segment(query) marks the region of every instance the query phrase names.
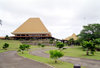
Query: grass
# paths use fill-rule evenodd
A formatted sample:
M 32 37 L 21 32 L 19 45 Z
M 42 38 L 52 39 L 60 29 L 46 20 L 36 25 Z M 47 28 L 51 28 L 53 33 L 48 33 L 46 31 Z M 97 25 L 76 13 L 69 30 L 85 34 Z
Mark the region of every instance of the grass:
M 2 49 L 2 45 L 3 47 L 4 43 L 8 43 L 9 44 L 9 48 L 7 49 L 14 49 L 18 48 L 21 43 L 19 42 L 21 41 L 13 40 L 0 40 L 0 49 Z
M 64 55 L 64 56 L 77 57 L 82 58 L 93 59 L 100 60 L 100 52 L 96 52 L 95 55 L 91 55 L 87 56 L 86 53 L 86 51 L 83 51 L 81 47 L 80 46 L 76 46 L 74 47 L 70 47 L 64 50 L 63 49 Z M 49 51 L 46 51 L 46 53 L 49 53 Z
M 26 58 L 27 58 L 38 61 L 39 62 L 45 63 L 55 67 L 56 68 L 73 68 L 73 64 L 65 62 L 59 61 L 57 61 L 59 62 L 55 64 L 54 62 L 55 61 L 49 58 L 46 58 L 37 56 L 31 55 L 27 52 L 26 53 L 26 50 L 24 54 L 18 53 L 18 55 L 22 56 Z M 8 51 L 15 50 L 17 51 L 19 46 L 21 45 L 21 42 L 16 40 L 0 40 L 0 52 L 4 52 Z M 9 44 L 9 48 L 7 50 L 3 50 L 2 47 L 4 43 L 8 43 Z M 36 46 L 31 46 L 31 48 L 30 48 L 32 51 L 40 47 Z M 51 48 L 53 47 L 47 46 L 44 48 Z M 65 52 L 66 52 L 66 51 L 65 50 Z
M 93 59 L 100 60 L 100 52 L 96 52 L 95 55 L 86 56 L 88 55 L 86 55 L 86 51 L 83 51 L 81 47 L 76 47 L 72 48 L 69 48 L 65 50 L 64 49 L 65 56 L 80 57 L 81 58 Z
M 17 51 L 19 47 L 22 43 L 20 41 L 16 40 L 0 40 L 0 52 L 10 51 L 15 50 Z M 7 50 L 2 49 L 2 46 L 6 43 L 10 44 L 9 45 L 9 48 L 8 46 Z M 38 46 L 31 46 L 31 49 L 38 48 Z
M 17 50 L 20 44 L 21 44 L 20 41 L 14 40 L 0 40 L 0 52 L 10 51 L 13 50 Z M 8 50 L 3 50 L 2 47 L 6 42 L 7 44 L 8 42 L 9 46 L 7 49 Z
M 51 58 L 46 58 L 37 56 L 31 55 L 27 52 L 25 50 L 24 54 L 18 53 L 18 55 L 22 56 L 26 58 L 27 58 L 38 61 L 39 62 L 45 63 L 55 67 L 56 68 L 73 68 L 73 64 L 65 62 L 59 61 L 57 62 L 59 63 L 54 63 L 54 60 L 50 59 Z
M 19 47 L 22 43 L 20 41 L 16 40 L 0 40 L 0 52 L 2 52 L 14 50 L 18 50 Z M 2 47 L 6 42 L 7 44 L 8 42 L 9 46 L 7 49 L 8 50 L 3 50 Z M 34 46 L 33 45 L 29 48 L 32 50 L 35 50 L 36 48 L 40 48 L 42 47 Z M 47 47 L 43 47 L 46 48 L 51 48 L 53 46 L 45 46 Z
M 68 63 L 60 61 L 56 64 L 55 65 L 54 60 L 47 58 L 36 56 L 31 55 L 26 51 L 25 50 L 24 54 L 18 53 L 18 55 L 31 59 L 44 63 L 54 66 L 56 68 L 73 68 L 73 64 Z M 20 41 L 14 40 L 0 40 L 0 52 L 2 52 L 14 50 L 18 50 L 18 48 L 21 44 Z M 8 43 L 9 44 L 9 48 L 6 50 L 2 49 L 2 47 L 4 43 Z M 31 49 L 32 51 L 36 49 L 37 48 L 41 48 L 37 46 L 31 46 Z M 46 47 L 44 48 L 52 48 L 48 46 Z

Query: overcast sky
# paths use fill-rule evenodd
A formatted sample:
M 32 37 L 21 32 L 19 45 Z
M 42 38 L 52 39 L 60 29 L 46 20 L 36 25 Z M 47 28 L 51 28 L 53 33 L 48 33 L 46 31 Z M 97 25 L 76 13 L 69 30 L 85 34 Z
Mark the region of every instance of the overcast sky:
M 29 18 L 32 17 L 36 17 L 40 18 L 49 31 L 50 33 L 51 31 L 52 36 L 60 39 L 63 39 L 73 34 L 74 33 L 79 34 L 82 29 L 82 26 L 85 25 L 92 23 L 100 23 L 100 0 L 0 0 L 0 18 L 2 21 L 2 26 L 0 26 L 0 36 L 4 36 L 7 35 L 11 36 L 12 35 L 11 32 L 12 32 L 17 28 L 24 22 Z

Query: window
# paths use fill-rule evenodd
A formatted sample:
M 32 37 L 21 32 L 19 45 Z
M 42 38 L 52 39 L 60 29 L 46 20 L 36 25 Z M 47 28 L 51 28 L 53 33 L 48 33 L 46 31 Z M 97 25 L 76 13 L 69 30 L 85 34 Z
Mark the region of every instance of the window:
M 23 33 L 21 36 L 25 36 Z
M 21 36 L 19 34 L 15 36 Z

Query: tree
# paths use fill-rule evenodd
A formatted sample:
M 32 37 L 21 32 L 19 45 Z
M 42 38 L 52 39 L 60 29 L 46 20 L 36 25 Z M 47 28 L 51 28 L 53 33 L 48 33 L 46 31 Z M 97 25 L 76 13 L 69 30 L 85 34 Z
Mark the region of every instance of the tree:
M 59 48 L 60 51 L 61 49 L 62 48 L 66 45 L 64 43 L 60 42 L 56 42 L 56 47 Z
M 30 49 L 30 45 L 24 44 L 23 44 L 19 46 L 19 48 L 18 52 L 22 52 L 23 55 L 24 51 Z
M 2 20 L 0 18 L 0 25 L 2 25 Z
M 41 43 L 38 43 L 39 48 L 41 45 Z
M 100 45 L 100 38 L 96 38 L 98 39 L 94 39 L 93 41 L 95 45 Z
M 100 51 L 100 38 L 96 38 L 98 39 L 94 39 L 93 42 L 96 46 L 96 51 Z
M 46 46 L 42 44 L 39 46 L 43 48 Z
M 50 39 L 49 43 L 52 44 L 53 44 L 53 41 L 55 40 L 51 39 Z
M 7 36 L 6 34 L 5 39 L 8 40 L 9 38 L 8 34 Z
M 19 48 L 18 52 L 19 51 L 21 51 L 23 55 L 24 52 L 22 52 L 26 49 L 26 45 L 22 44 L 24 45 L 20 45 Z
M 57 63 L 57 59 L 65 55 L 60 51 L 58 50 L 51 50 L 49 51 L 50 55 L 50 59 L 51 58 L 55 60 L 55 63 Z
M 68 40 L 68 44 L 70 45 L 74 44 L 74 39 L 72 38 Z
M 44 47 L 46 46 L 44 45 L 39 43 L 38 46 L 43 48 Z
M 30 45 L 26 45 L 25 43 L 25 47 L 27 50 L 30 49 Z
M 74 40 L 74 45 L 80 45 L 80 40 L 78 39 L 76 40 Z
M 80 40 L 85 40 L 86 41 L 93 40 L 97 38 L 100 38 L 100 24 L 88 24 L 87 26 L 83 26 L 83 29 L 78 36 L 79 36 Z
M 83 44 L 82 44 L 85 49 L 86 47 L 86 55 L 89 55 L 89 51 L 91 51 L 91 54 L 94 55 L 95 50 L 95 46 L 92 41 L 87 42 L 89 41 L 83 41 Z
M 42 44 L 41 45 L 42 48 L 46 46 Z
M 7 50 L 7 49 L 9 46 L 9 44 L 5 43 L 2 48 L 6 50 Z

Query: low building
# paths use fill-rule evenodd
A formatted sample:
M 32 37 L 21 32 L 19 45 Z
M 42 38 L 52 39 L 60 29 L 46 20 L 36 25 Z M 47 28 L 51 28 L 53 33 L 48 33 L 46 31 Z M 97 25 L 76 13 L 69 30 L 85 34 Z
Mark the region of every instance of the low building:
M 65 40 L 69 40 L 73 38 L 75 40 L 79 39 L 78 38 L 76 34 L 74 32 L 72 35 L 64 39 Z
M 5 37 L 0 37 L 0 39 L 5 39 Z
M 13 32 L 11 33 L 15 35 L 13 38 L 16 39 L 45 39 L 52 38 L 52 35 L 51 34 L 44 25 L 40 19 L 41 18 L 30 18 L 26 21 L 19 27 Z

